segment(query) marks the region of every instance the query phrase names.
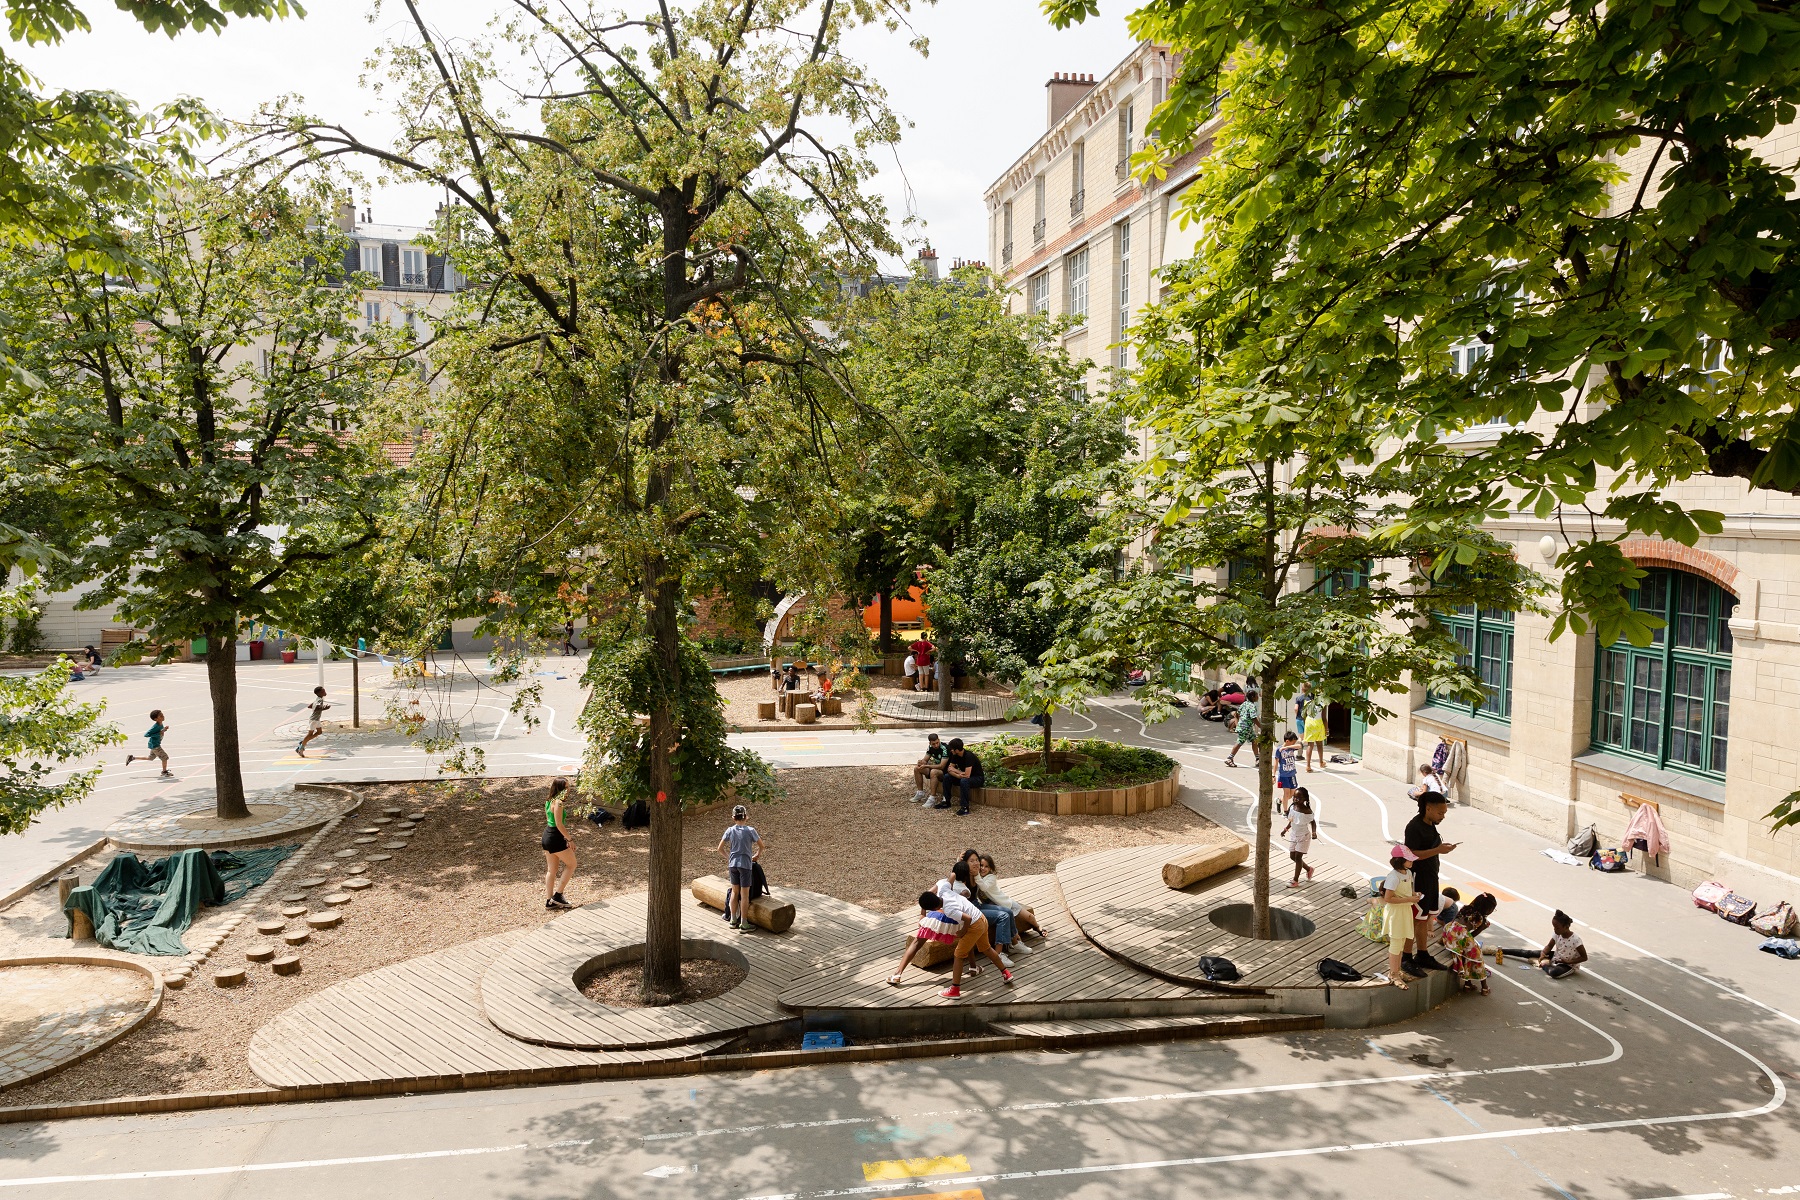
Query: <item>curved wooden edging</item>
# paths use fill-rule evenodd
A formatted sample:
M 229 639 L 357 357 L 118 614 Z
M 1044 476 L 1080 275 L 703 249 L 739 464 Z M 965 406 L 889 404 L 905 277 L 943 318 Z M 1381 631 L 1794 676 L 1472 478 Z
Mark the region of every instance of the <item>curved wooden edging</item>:
M 1171 806 L 1175 801 L 1180 785 L 1180 766 L 1176 764 L 1165 778 L 1125 788 L 1060 791 L 984 787 L 971 793 L 973 802 L 995 807 L 1019 809 L 1053 815 L 1133 815 Z
M 131 1021 L 111 1036 L 99 1041 L 69 1058 L 7 1084 L 5 1091 L 30 1083 L 61 1071 L 110 1046 L 158 1014 L 164 999 L 165 991 L 160 970 L 128 958 L 96 954 L 68 953 L 16 957 L 0 959 L 0 969 L 45 965 L 97 966 L 135 970 L 150 980 L 152 991 L 151 999 Z

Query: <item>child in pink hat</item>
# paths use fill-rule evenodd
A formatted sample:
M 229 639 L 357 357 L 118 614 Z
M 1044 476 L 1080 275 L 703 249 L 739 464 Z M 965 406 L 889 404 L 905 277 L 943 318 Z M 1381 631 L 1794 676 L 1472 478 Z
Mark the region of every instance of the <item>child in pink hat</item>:
M 1417 861 L 1416 854 L 1405 846 L 1396 844 L 1390 848 L 1390 871 L 1381 884 L 1381 899 L 1383 903 L 1383 927 L 1389 946 L 1389 977 L 1393 987 L 1408 989 L 1407 976 L 1418 977 L 1408 966 L 1414 936 L 1413 903 L 1417 896 L 1412 877 L 1412 864 Z

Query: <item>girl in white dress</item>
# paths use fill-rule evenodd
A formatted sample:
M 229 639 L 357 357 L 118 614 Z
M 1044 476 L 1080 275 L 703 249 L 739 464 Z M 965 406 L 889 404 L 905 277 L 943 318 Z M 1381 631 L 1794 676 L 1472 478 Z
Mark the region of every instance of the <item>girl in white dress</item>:
M 1313 877 L 1314 868 L 1304 862 L 1305 855 L 1309 851 L 1315 830 L 1315 822 L 1308 789 L 1302 787 L 1294 789 L 1293 798 L 1288 810 L 1288 821 L 1281 834 L 1286 838 L 1291 860 L 1294 864 L 1294 876 L 1288 887 L 1295 888 L 1301 887 L 1301 875 L 1303 871 L 1308 881 Z

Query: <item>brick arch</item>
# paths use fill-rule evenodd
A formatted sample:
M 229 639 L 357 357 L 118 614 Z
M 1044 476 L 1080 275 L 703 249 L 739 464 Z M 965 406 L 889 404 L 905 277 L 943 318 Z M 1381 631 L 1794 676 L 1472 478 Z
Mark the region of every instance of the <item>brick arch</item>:
M 1736 597 L 1738 593 L 1737 582 L 1739 571 L 1737 567 L 1722 557 L 1700 549 L 1673 542 L 1649 539 L 1628 539 L 1621 544 L 1622 552 L 1638 566 L 1670 568 L 1687 572 L 1710 580 Z

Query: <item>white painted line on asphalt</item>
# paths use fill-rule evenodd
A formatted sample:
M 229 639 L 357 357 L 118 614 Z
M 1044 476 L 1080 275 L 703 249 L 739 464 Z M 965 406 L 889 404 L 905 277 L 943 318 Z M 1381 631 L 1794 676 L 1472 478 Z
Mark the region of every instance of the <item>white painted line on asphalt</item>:
M 359 1165 L 471 1156 L 522 1151 L 532 1148 L 528 1142 L 506 1145 L 351 1157 L 209 1167 L 184 1168 L 82 1175 L 49 1176 L 18 1179 L 0 1179 L 0 1187 L 37 1186 L 72 1183 L 89 1183 L 222 1175 L 244 1173 L 306 1169 L 331 1166 Z M 588 1145 L 589 1141 L 553 1143 L 542 1148 L 553 1146 Z

